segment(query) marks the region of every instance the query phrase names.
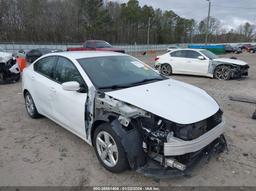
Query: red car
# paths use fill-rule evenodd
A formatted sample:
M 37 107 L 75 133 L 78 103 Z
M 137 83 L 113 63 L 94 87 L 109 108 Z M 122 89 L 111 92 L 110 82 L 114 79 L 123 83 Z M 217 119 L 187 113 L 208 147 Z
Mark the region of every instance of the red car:
M 245 44 L 241 46 L 242 51 L 243 50 L 247 50 L 245 51 L 253 53 L 255 52 L 255 46 L 254 46 L 250 44 Z
M 67 51 L 111 51 L 116 52 L 125 53 L 125 50 L 120 49 L 116 48 L 115 49 L 112 45 L 105 41 L 101 40 L 87 40 L 89 41 L 85 41 L 85 44 L 84 42 L 83 47 L 67 48 Z

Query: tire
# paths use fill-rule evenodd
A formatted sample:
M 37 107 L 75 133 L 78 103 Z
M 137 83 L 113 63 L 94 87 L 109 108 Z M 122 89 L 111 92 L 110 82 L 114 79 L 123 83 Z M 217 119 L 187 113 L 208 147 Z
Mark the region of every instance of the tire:
M 38 112 L 36 108 L 35 104 L 31 95 L 29 92 L 26 92 L 24 97 L 25 99 L 25 104 L 26 110 L 29 116 L 34 119 L 41 117 L 41 116 Z
M 231 78 L 231 74 L 232 72 L 230 67 L 229 66 L 221 65 L 222 66 L 217 66 L 214 72 L 214 78 L 218 79 L 219 80 L 230 80 Z
M 165 75 L 166 76 L 170 76 L 172 73 L 172 68 L 170 64 L 163 64 L 162 66 L 161 64 L 161 69 L 160 70 L 161 74 Z
M 0 83 L 4 83 L 5 79 L 4 73 L 0 72 Z
M 105 168 L 110 171 L 114 173 L 120 173 L 124 171 L 129 167 L 126 155 L 123 147 L 121 143 L 120 139 L 109 124 L 108 123 L 104 123 L 104 124 L 99 125 L 95 131 L 93 138 L 93 143 L 96 154 L 98 159 L 103 166 Z

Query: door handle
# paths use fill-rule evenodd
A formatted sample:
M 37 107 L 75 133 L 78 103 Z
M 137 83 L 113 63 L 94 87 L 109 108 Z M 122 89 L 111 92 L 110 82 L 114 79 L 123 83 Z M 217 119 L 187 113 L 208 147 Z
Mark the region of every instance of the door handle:
M 35 81 L 33 80 L 35 80 L 35 76 L 31 76 L 31 80 Z

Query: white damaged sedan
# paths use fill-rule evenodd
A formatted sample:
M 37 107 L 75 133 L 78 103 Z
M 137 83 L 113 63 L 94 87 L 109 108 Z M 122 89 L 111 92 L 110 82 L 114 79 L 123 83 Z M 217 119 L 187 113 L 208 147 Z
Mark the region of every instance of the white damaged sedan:
M 107 169 L 113 172 L 121 172 L 130 167 L 131 168 L 147 174 L 152 174 L 157 171 L 151 171 L 150 165 L 152 161 L 158 164 L 156 168 L 162 171 L 174 171 L 185 172 L 195 161 L 211 151 L 223 151 L 226 145 L 225 139 L 223 135 L 224 129 L 224 123 L 222 119 L 222 112 L 217 102 L 204 91 L 191 85 L 167 78 L 140 61 L 130 56 L 112 52 L 91 52 L 72 52 L 52 53 L 41 57 L 24 70 L 23 79 L 23 90 L 27 113 L 33 118 L 44 116 L 54 121 L 63 127 L 75 134 L 94 147 L 97 156 L 101 164 Z
M 249 67 L 247 63 L 243 61 L 239 60 L 235 58 L 219 58 L 218 56 L 207 50 L 201 49 L 177 49 L 155 58 L 155 68 L 159 70 L 163 75 L 179 74 L 192 75 L 204 76 L 214 78 L 221 80 L 228 80 L 234 78 L 240 78 L 243 76 L 248 76 L 248 71 Z

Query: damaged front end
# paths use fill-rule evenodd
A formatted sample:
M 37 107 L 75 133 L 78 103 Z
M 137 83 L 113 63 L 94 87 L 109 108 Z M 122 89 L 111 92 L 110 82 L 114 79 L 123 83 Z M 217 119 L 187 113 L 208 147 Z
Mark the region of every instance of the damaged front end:
M 16 81 L 18 81 L 20 78 L 20 72 L 19 67 L 17 63 L 15 58 L 10 53 L 0 52 L 0 83 L 10 83 Z
M 232 78 L 241 78 L 243 76 L 248 76 L 249 65 L 243 65 L 241 66 L 237 65 L 233 65 L 232 68 Z
M 130 167 L 135 170 L 149 176 L 157 176 L 184 175 L 186 171 L 192 167 L 197 161 L 207 154 L 215 152 L 222 152 L 226 146 L 226 142 L 223 135 L 224 129 L 224 123 L 222 119 L 223 112 L 220 110 L 210 117 L 199 122 L 185 125 L 176 123 L 160 117 L 124 102 L 117 100 L 103 93 L 99 93 L 96 97 L 95 102 L 95 120 L 105 121 L 111 124 L 112 128 L 120 139 L 127 156 Z

